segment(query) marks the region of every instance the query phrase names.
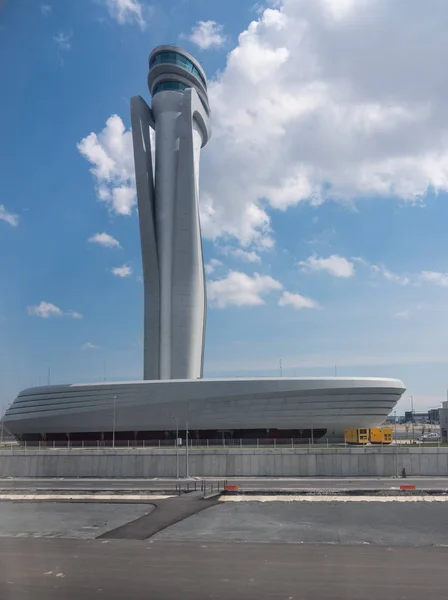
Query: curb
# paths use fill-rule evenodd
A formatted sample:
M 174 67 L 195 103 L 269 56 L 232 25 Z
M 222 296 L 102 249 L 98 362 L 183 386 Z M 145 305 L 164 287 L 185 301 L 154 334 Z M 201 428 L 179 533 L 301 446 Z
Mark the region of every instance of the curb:
M 299 495 L 320 496 L 326 495 L 337 496 L 357 496 L 376 495 L 380 496 L 391 495 L 414 495 L 418 496 L 427 495 L 448 495 L 448 488 L 441 488 L 405 490 L 400 490 L 399 486 L 395 488 L 371 488 L 361 489 L 321 488 L 286 490 L 283 489 L 279 490 L 268 489 L 246 490 L 241 489 L 234 491 L 224 490 L 220 495 L 227 496 L 237 496 L 241 495 L 254 496 L 295 496 Z

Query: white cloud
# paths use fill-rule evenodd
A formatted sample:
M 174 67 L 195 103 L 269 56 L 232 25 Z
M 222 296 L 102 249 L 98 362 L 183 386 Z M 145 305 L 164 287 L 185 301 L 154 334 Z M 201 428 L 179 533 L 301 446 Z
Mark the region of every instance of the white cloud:
M 285 290 L 282 295 L 278 301 L 278 305 L 283 307 L 288 306 L 298 309 L 307 308 L 316 309 L 320 308 L 318 303 L 311 299 L 295 293 L 291 293 Z
M 59 49 L 62 50 L 67 51 L 71 49 L 71 40 L 73 33 L 65 34 L 61 32 L 59 34 L 53 37 L 53 39 L 57 44 Z
M 273 291 L 282 289 L 282 285 L 276 280 L 269 276 L 256 273 L 251 277 L 244 273 L 235 271 L 230 271 L 226 277 L 220 280 L 210 281 L 207 286 L 207 295 L 211 305 L 222 308 L 229 306 L 254 306 L 264 304 L 263 297 Z
M 407 309 L 394 313 L 394 318 L 405 320 L 407 320 L 411 317 L 411 313 L 410 309 Z
M 104 232 L 95 234 L 88 239 L 88 242 L 98 244 L 104 247 L 111 248 L 120 248 L 121 246 L 119 242 L 114 237 Z
M 62 316 L 62 312 L 60 308 L 53 304 L 48 302 L 42 301 L 39 305 L 29 306 L 27 311 L 30 316 L 37 316 L 45 319 L 54 316 Z
M 224 255 L 231 256 L 235 258 L 244 262 L 255 263 L 261 263 L 261 257 L 254 251 L 247 251 L 240 248 L 236 248 L 228 246 L 224 246 L 219 248 L 219 249 Z
M 334 276 L 342 278 L 347 278 L 352 277 L 355 273 L 355 271 L 353 263 L 343 257 L 336 255 L 332 255 L 327 258 L 320 258 L 314 255 L 301 262 L 300 260 L 299 264 L 302 268 L 303 271 L 313 272 L 320 271 L 325 271 Z
M 130 215 L 136 202 L 134 164 L 133 163 L 132 135 L 130 130 L 126 130 L 120 116 L 112 115 L 107 121 L 104 129 L 98 134 L 93 132 L 81 140 L 77 147 L 81 154 L 93 165 L 91 170 L 96 182 L 96 190 L 99 200 L 107 203 L 109 210 L 113 213 L 123 215 Z
M 82 319 L 83 317 L 84 316 L 80 313 L 76 311 L 69 310 L 64 312 L 64 316 L 67 316 L 74 319 Z
M 209 275 L 213 273 L 217 267 L 219 267 L 223 265 L 222 261 L 212 258 L 209 262 L 205 264 L 204 269 L 206 274 Z
M 139 25 L 141 29 L 144 29 L 147 23 L 144 16 L 144 9 L 149 13 L 149 7 L 145 7 L 142 3 L 137 0 L 102 0 L 102 2 L 108 9 L 110 16 L 120 24 L 131 24 L 135 23 Z
M 222 33 L 223 29 L 223 26 L 212 20 L 207 21 L 198 21 L 196 25 L 192 30 L 189 40 L 196 44 L 200 49 L 207 49 L 222 46 L 226 40 L 226 36 Z
M 371 196 L 394 197 L 413 203 L 430 189 L 436 192 L 448 190 L 448 87 L 441 84 L 439 64 L 448 58 L 445 22 L 448 17 L 448 3 L 438 0 L 431 11 L 419 0 L 398 0 L 394 2 L 367 0 L 278 0 L 273 8 L 268 8 L 239 35 L 238 45 L 229 53 L 226 66 L 209 88 L 213 135 L 204 153 L 201 174 L 201 211 L 204 235 L 210 239 L 234 236 L 245 246 L 253 242 L 260 243 L 271 237 L 269 208 L 284 209 L 305 201 L 317 204 L 328 199 L 350 200 Z
M 132 271 L 131 267 L 125 264 L 120 267 L 116 267 L 110 270 L 115 275 L 122 278 L 128 277 L 132 275 Z
M 382 265 L 371 265 L 370 267 L 372 271 L 381 275 L 387 280 L 404 286 L 410 284 L 410 278 L 404 275 L 395 274 Z
M 4 205 L 0 204 L 0 220 L 2 220 L 8 223 L 12 226 L 17 226 L 19 222 L 19 215 L 8 212 L 4 206 Z
M 444 273 L 432 271 L 424 271 L 419 274 L 420 281 L 430 283 L 444 287 L 448 287 L 448 273 Z
M 75 319 L 81 319 L 82 315 L 80 313 L 71 310 L 67 311 L 63 311 L 57 306 L 52 303 L 44 301 L 42 301 L 37 305 L 32 305 L 27 308 L 28 315 L 46 319 L 53 317 L 62 317 L 64 316 Z
M 40 6 L 41 12 L 43 16 L 47 16 L 51 13 L 52 9 L 52 6 L 47 4 L 41 4 Z
M 87 342 L 81 346 L 81 350 L 85 351 L 88 350 L 95 350 L 100 348 L 100 347 L 90 342 Z

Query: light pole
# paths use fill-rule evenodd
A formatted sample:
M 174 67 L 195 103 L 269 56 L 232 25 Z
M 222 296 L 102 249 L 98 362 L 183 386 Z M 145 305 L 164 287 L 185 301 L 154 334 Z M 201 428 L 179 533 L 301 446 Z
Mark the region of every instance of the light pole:
M 395 448 L 395 476 L 398 477 L 398 456 L 397 451 L 398 453 L 397 430 L 397 423 L 396 410 L 394 410 L 394 428 Z
M 188 449 L 189 439 L 188 422 L 186 422 L 186 476 L 188 479 L 189 475 L 189 456 Z
M 179 438 L 178 425 L 178 418 L 174 416 L 174 420 L 176 421 L 176 441 L 175 445 L 176 451 L 176 477 L 178 480 L 179 476 L 179 461 L 178 442 Z
M 410 397 L 411 401 L 411 410 L 412 428 L 412 438 L 414 444 L 414 411 L 413 400 L 413 396 Z
M 112 447 L 115 448 L 115 441 L 116 421 L 116 403 L 117 395 L 113 396 L 113 430 Z

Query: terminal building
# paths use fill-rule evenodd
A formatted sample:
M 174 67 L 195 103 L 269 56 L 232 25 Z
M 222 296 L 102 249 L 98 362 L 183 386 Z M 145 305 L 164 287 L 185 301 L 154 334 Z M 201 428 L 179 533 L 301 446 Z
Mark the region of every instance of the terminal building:
M 7 411 L 3 420 L 5 427 L 18 438 L 24 440 L 127 439 L 166 439 L 174 436 L 176 431 L 190 430 L 197 438 L 231 437 L 240 438 L 280 437 L 342 439 L 344 428 L 374 427 L 382 424 L 405 390 L 404 383 L 394 379 L 356 378 L 272 378 L 202 379 L 203 372 L 206 313 L 206 292 L 199 212 L 199 169 L 201 152 L 211 137 L 210 116 L 206 74 L 196 59 L 187 52 L 175 46 L 159 46 L 150 53 L 148 85 L 152 100 L 150 107 L 141 96 L 131 98 L 131 116 L 144 286 L 144 338 L 143 379 L 135 382 L 109 382 L 47 386 L 22 390 Z M 151 146 L 150 128 L 155 132 L 155 157 Z

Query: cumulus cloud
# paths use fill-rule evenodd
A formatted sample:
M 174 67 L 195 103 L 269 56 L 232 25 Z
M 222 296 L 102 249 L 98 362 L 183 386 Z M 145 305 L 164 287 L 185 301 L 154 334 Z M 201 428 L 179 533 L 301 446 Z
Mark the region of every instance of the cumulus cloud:
M 350 200 L 366 196 L 394 197 L 414 203 L 430 189 L 436 192 L 448 190 L 448 90 L 440 76 L 440 67 L 448 57 L 445 26 L 448 4 L 442 0 L 435 0 L 430 11 L 420 0 L 399 0 L 392 2 L 373 0 L 278 0 L 273 8 L 268 8 L 240 34 L 237 46 L 229 53 L 226 66 L 208 89 L 213 115 L 213 135 L 203 154 L 201 211 L 204 235 L 211 239 L 233 236 L 244 246 L 255 243 L 272 245 L 269 214 L 271 208 L 283 210 L 304 201 L 317 204 L 329 199 Z
M 19 221 L 19 216 L 8 211 L 6 209 L 4 205 L 0 204 L 0 220 L 2 220 L 15 227 L 18 225 Z
M 81 319 L 82 315 L 78 312 L 72 310 L 64 311 L 54 304 L 46 301 L 42 301 L 37 305 L 32 305 L 27 308 L 28 315 L 46 319 L 53 317 L 67 317 L 75 319 Z
M 95 350 L 100 348 L 100 347 L 90 342 L 87 342 L 81 346 L 81 350 L 85 351 L 90 350 Z
M 368 268 L 373 275 L 382 277 L 388 281 L 401 285 L 405 286 L 410 284 L 412 280 L 411 276 L 400 274 L 395 273 L 391 271 L 382 264 L 377 265 L 370 262 L 361 257 L 352 257 L 351 260 L 356 262 L 363 266 Z
M 212 258 L 209 262 L 205 264 L 204 269 L 206 274 L 208 275 L 212 274 L 215 270 L 217 268 L 223 265 L 222 261 Z
M 448 273 L 445 273 L 433 271 L 424 271 L 419 274 L 419 280 L 423 282 L 430 283 L 440 286 L 444 287 L 448 287 Z
M 336 277 L 345 278 L 352 277 L 355 273 L 355 271 L 353 263 L 345 258 L 338 255 L 332 255 L 327 258 L 320 258 L 314 255 L 301 262 L 300 260 L 299 264 L 302 268 L 303 271 L 310 272 L 324 271 Z
M 132 275 L 132 268 L 128 265 L 125 264 L 121 266 L 111 269 L 111 272 L 115 275 L 122 278 L 129 277 Z
M 394 313 L 393 317 L 397 319 L 406 320 L 407 320 L 411 317 L 411 313 L 410 309 L 404 309 L 406 310 L 399 311 L 395 313 Z
M 382 276 L 387 280 L 404 286 L 410 284 L 410 280 L 409 276 L 397 274 L 390 271 L 383 265 L 378 265 L 373 264 L 370 267 L 374 273 L 380 274 Z
M 263 297 L 273 291 L 282 289 L 281 283 L 269 276 L 256 273 L 252 277 L 244 273 L 236 271 L 230 271 L 225 278 L 218 280 L 210 281 L 207 286 L 207 296 L 211 305 L 220 308 L 224 308 L 228 306 L 255 306 L 265 304 Z
M 53 39 L 56 43 L 59 49 L 62 50 L 67 51 L 71 49 L 71 39 L 73 34 L 72 33 L 66 34 L 62 32 L 61 32 L 54 36 Z
M 136 203 L 135 182 L 133 159 L 132 136 L 131 131 L 126 129 L 120 117 L 114 114 L 108 119 L 104 128 L 99 134 L 93 132 L 81 140 L 77 147 L 80 152 L 92 165 L 91 172 L 95 179 L 97 196 L 99 200 L 105 202 L 112 213 L 123 215 L 130 215 Z
M 82 319 L 83 317 L 83 315 L 76 311 L 70 310 L 64 312 L 63 315 L 74 319 Z
M 278 305 L 283 307 L 290 306 L 295 309 L 300 309 L 307 308 L 316 309 L 320 308 L 318 303 L 311 299 L 298 294 L 285 291 L 282 294 L 282 295 L 278 301 Z
M 88 240 L 88 242 L 97 244 L 107 248 L 121 248 L 120 242 L 112 236 L 104 232 L 102 233 L 98 233 L 91 236 Z
M 110 17 L 115 20 L 121 25 L 128 24 L 135 24 L 139 25 L 141 29 L 145 28 L 147 23 L 145 19 L 144 12 L 148 12 L 150 10 L 148 6 L 145 6 L 137 0 L 100 0 L 107 7 Z
M 198 21 L 196 25 L 193 28 L 191 34 L 188 39 L 194 43 L 200 48 L 203 49 L 216 48 L 222 46 L 226 40 L 226 37 L 223 33 L 223 26 L 212 20 L 206 21 Z
M 254 251 L 248 251 L 241 248 L 237 248 L 228 246 L 224 246 L 219 248 L 220 252 L 221 252 L 225 255 L 234 257 L 235 259 L 240 260 L 244 262 L 255 263 L 261 263 L 261 257 Z
M 41 4 L 40 7 L 41 12 L 43 16 L 49 16 L 52 10 L 52 6 L 47 4 Z

